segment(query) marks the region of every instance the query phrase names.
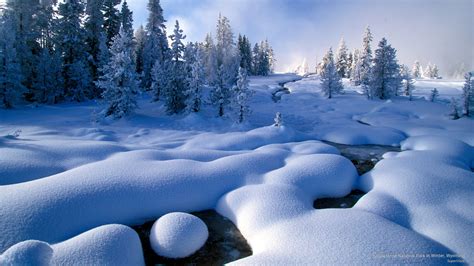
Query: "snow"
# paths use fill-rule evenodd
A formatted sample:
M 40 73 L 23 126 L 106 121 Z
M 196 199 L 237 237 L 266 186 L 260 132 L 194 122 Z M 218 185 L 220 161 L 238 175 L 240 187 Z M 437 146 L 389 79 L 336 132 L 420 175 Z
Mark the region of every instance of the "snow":
M 159 255 L 170 258 L 183 258 L 191 255 L 201 248 L 205 243 L 208 237 L 208 230 L 206 224 L 199 218 L 193 215 L 185 213 L 176 212 L 165 215 L 161 217 L 154 223 L 150 233 L 150 242 L 154 251 Z
M 55 244 L 50 244 L 42 241 L 30 240 L 20 242 L 11 247 L 0 256 L 0 264 L 3 265 L 144 265 L 144 260 L 140 240 L 136 232 L 132 229 L 124 225 L 113 224 L 109 224 L 92 229 L 66 241 Z
M 447 80 L 446 90 L 438 86 L 441 100 L 433 103 L 416 96 L 412 102 L 400 95 L 388 101 L 370 101 L 344 79 L 345 93 L 328 100 L 322 94 L 318 77 L 312 76 L 296 81 L 299 76 L 286 74 L 250 78 L 250 87 L 256 93 L 249 103 L 253 113 L 245 123 L 237 125 L 228 117 L 218 118 L 213 107 L 205 104 L 199 114 L 167 116 L 162 103 L 152 103 L 145 95 L 137 101 L 140 107 L 133 116 L 119 121 L 94 122 L 98 107 L 94 102 L 61 104 L 53 106 L 26 106 L 11 110 L 0 110 L 0 246 L 0 264 L 20 264 L 24 261 L 57 264 L 118 264 L 139 265 L 144 263 L 140 241 L 130 226 L 157 219 L 173 212 L 189 212 L 214 209 L 233 221 L 252 247 L 253 255 L 233 263 L 238 264 L 367 264 L 446 264 L 448 254 L 458 254 L 468 263 L 474 263 L 471 248 L 474 244 L 474 234 L 471 227 L 474 222 L 473 201 L 474 122 L 471 118 L 449 119 L 449 104 L 442 100 L 449 88 L 456 90 L 461 82 Z M 352 145 L 369 144 L 401 146 L 402 152 L 386 153 L 371 171 L 360 177 L 349 160 L 341 156 L 338 150 L 320 140 Z M 317 198 L 343 196 L 354 189 L 362 189 L 368 193 L 352 208 L 315 210 L 312 203 Z M 284 85 L 291 91 L 275 103 L 271 94 L 287 81 L 294 81 Z M 418 81 L 415 90 L 427 97 L 430 92 L 427 83 L 436 81 Z M 281 112 L 284 126 L 276 127 L 272 125 L 276 112 Z M 444 254 L 442 258 L 426 257 L 430 254 Z

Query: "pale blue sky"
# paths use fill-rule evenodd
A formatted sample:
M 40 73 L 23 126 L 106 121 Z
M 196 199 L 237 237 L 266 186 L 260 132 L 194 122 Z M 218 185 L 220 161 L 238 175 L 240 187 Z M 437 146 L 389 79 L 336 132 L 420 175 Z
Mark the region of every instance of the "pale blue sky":
M 385 37 L 398 51 L 400 62 L 411 65 L 416 58 L 424 64 L 430 61 L 439 65 L 443 74 L 463 61 L 470 67 L 473 68 L 473 42 L 474 26 L 473 17 L 473 0 L 390 0 L 384 1 L 364 0 L 163 0 L 161 2 L 169 27 L 178 19 L 190 41 L 201 41 L 207 32 L 214 31 L 217 17 L 220 12 L 229 18 L 235 33 L 241 32 L 249 36 L 253 42 L 267 37 L 275 49 L 278 62 L 278 69 L 284 71 L 289 67 L 299 63 L 306 57 L 312 68 L 330 46 L 337 47 L 343 35 L 350 49 L 360 47 L 365 26 L 370 24 L 374 37 L 373 49 L 381 38 Z M 129 4 L 133 10 L 136 25 L 145 24 L 147 16 L 146 5 L 149 0 L 129 0 Z

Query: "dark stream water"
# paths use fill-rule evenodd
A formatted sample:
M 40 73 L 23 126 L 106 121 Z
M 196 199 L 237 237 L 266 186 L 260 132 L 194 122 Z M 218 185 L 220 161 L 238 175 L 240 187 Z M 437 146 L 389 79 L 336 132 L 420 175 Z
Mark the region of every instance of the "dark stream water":
M 219 214 L 212 209 L 207 211 L 197 212 L 191 213 L 200 218 L 207 225 L 209 233 L 209 237 L 204 246 L 191 256 L 181 259 L 170 259 L 157 255 L 152 249 L 150 245 L 149 238 L 150 231 L 152 226 L 155 221 L 151 221 L 139 226 L 133 227 L 139 235 L 142 243 L 146 265 L 220 265 L 252 255 L 252 251 L 246 240 L 232 222 Z
M 349 159 L 353 163 L 357 170 L 359 175 L 362 175 L 373 169 L 376 163 L 381 160 L 384 153 L 389 152 L 401 152 L 399 147 L 376 145 L 347 145 L 334 143 L 325 141 L 326 143 L 335 147 L 340 151 L 341 155 Z M 315 209 L 336 208 L 352 208 L 362 196 L 366 194 L 365 192 L 358 190 L 354 190 L 349 194 L 340 198 L 322 198 L 314 200 L 313 206 Z

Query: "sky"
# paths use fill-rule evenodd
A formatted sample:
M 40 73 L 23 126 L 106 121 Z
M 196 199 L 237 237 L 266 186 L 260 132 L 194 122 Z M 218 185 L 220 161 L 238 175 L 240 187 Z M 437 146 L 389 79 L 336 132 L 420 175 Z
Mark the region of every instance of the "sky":
M 364 30 L 369 25 L 375 38 L 371 48 L 375 49 L 381 38 L 385 37 L 392 46 L 397 49 L 399 62 L 411 66 L 416 59 L 424 65 L 430 62 L 438 65 L 442 75 L 448 75 L 463 62 L 468 70 L 474 68 L 474 21 L 473 17 L 474 7 L 474 0 L 308 0 L 161 0 L 169 34 L 174 27 L 175 19 L 179 21 L 187 37 L 187 41 L 202 41 L 208 32 L 214 32 L 218 15 L 221 13 L 229 18 L 235 34 L 241 33 L 247 35 L 253 43 L 267 38 L 275 51 L 278 71 L 292 70 L 306 58 L 312 69 L 330 47 L 337 49 L 340 39 L 344 38 L 350 50 L 361 47 Z M 135 25 L 145 24 L 148 14 L 146 7 L 148 0 L 128 0 L 129 4 L 134 13 Z

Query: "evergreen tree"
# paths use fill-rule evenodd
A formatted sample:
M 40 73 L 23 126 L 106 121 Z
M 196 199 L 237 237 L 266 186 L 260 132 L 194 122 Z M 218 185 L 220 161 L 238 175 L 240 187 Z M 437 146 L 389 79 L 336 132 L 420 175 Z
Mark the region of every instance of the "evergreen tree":
M 205 63 L 206 83 L 210 86 L 214 86 L 217 82 L 217 77 L 219 66 L 218 68 L 217 56 L 216 45 L 215 47 L 214 41 L 211 34 L 207 34 L 203 45 L 204 55 L 205 59 Z
M 282 116 L 280 112 L 277 112 L 275 116 L 274 121 L 275 122 L 274 125 L 276 127 L 281 127 L 283 124 Z
M 89 65 L 91 70 L 92 80 L 97 81 L 100 75 L 99 71 L 108 61 L 108 49 L 106 43 L 106 38 L 105 31 L 103 27 L 104 23 L 104 18 L 101 10 L 103 5 L 103 0 L 87 0 L 86 13 L 85 27 L 87 35 L 86 36 L 86 40 L 87 50 L 91 57 L 89 60 Z M 97 87 L 92 94 L 92 97 L 98 97 L 101 95 L 101 91 Z
M 34 90 L 35 88 L 34 100 L 38 102 L 43 103 L 51 104 L 58 103 L 62 99 L 63 95 L 62 87 L 64 82 L 61 70 L 61 55 L 57 51 L 50 52 L 46 49 L 43 49 L 39 57 L 39 63 L 36 71 L 37 73 L 33 84 Z
M 360 53 L 358 49 L 355 49 L 353 53 L 353 55 L 351 67 L 351 73 L 350 75 L 352 83 L 357 86 L 360 85 L 361 80 L 360 75 L 360 58 L 359 60 Z
M 350 51 L 347 57 L 347 67 L 346 76 L 347 78 L 351 79 L 352 70 L 353 58 L 353 53 L 351 52 Z
M 474 96 L 473 85 L 472 74 L 473 73 L 469 72 L 465 74 L 465 82 L 463 88 L 463 115 L 466 116 L 470 116 L 472 110 L 474 106 Z
M 86 45 L 86 31 L 81 27 L 81 23 L 83 16 L 84 7 L 82 1 L 78 0 L 69 0 L 59 5 L 59 13 L 60 17 L 57 32 L 59 47 L 62 54 L 62 59 L 65 95 L 73 100 L 82 101 L 87 96 L 92 96 L 91 90 L 92 78 L 88 64 L 89 54 Z
M 122 27 L 124 32 L 130 36 L 129 40 L 130 39 L 133 40 L 133 13 L 129 8 L 126 0 L 122 3 L 122 5 L 120 14 L 120 18 L 121 26 Z
M 226 107 L 228 106 L 230 102 L 230 98 L 231 94 L 229 89 L 226 86 L 226 78 L 224 72 L 225 72 L 224 67 L 225 66 L 221 65 L 218 70 L 217 73 L 217 77 L 216 82 L 213 87 L 211 91 L 210 99 L 212 104 L 218 107 L 218 115 L 222 117 L 223 115 L 224 117 Z
M 12 0 L 6 2 L 6 8 L 5 12 L 11 17 L 15 30 L 14 37 L 15 35 L 15 47 L 18 61 L 21 67 L 21 72 L 23 76 L 22 82 L 25 87 L 32 90 L 32 85 L 35 74 L 35 69 L 38 63 L 38 55 L 40 51 L 40 46 L 38 40 L 41 36 L 41 29 L 40 29 L 36 19 L 38 15 L 38 11 L 41 9 L 40 5 L 40 1 L 22 0 Z
M 149 0 L 148 6 L 149 14 L 148 21 L 146 27 L 146 36 L 143 51 L 143 71 L 142 84 L 143 88 L 150 88 L 152 80 L 151 74 L 154 64 L 164 65 L 165 61 L 169 61 L 169 51 L 168 42 L 166 34 L 166 27 L 164 23 L 166 22 L 163 16 L 163 10 L 160 4 L 160 0 Z M 154 88 L 159 92 L 160 88 Z M 160 83 L 159 81 L 155 86 Z
M 263 41 L 262 49 L 265 54 L 265 60 L 267 61 L 266 65 L 268 66 L 266 70 L 266 75 L 273 73 L 276 61 L 273 49 L 270 45 L 267 38 L 264 42 Z
M 252 51 L 252 75 L 260 75 L 260 64 L 261 66 L 260 59 L 260 47 L 257 42 L 256 42 Z
M 457 100 L 453 97 L 452 96 L 450 103 L 451 111 L 450 115 L 453 120 L 456 120 L 460 118 L 458 110 L 458 104 Z
M 435 87 L 432 91 L 431 89 L 430 99 L 429 97 L 430 101 L 431 102 L 435 102 L 438 97 L 439 97 L 439 93 L 437 89 Z
M 187 82 L 188 84 L 188 89 L 186 92 L 186 107 L 189 112 L 198 112 L 201 110 L 202 98 L 202 90 L 204 83 L 204 74 L 205 74 L 202 62 L 201 50 L 197 49 L 195 55 L 194 53 L 194 58 L 190 64 L 190 72 L 188 72 Z
M 248 103 L 254 92 L 249 89 L 249 82 L 247 78 L 247 74 L 245 68 L 239 68 L 239 72 L 236 85 L 234 88 L 234 106 L 237 113 L 237 119 L 238 123 L 242 123 L 246 117 L 252 112 L 248 104 Z
M 363 40 L 363 47 L 361 52 L 359 56 L 359 64 L 360 78 L 360 82 L 364 88 L 368 98 L 372 97 L 369 90 L 371 72 L 372 64 L 372 52 L 370 44 L 372 40 L 372 35 L 369 26 L 367 26 Z
M 437 66 L 437 65 L 429 63 L 428 64 L 425 69 L 424 76 L 425 78 L 436 79 L 439 77 L 439 70 Z
M 341 78 L 338 73 L 335 65 L 333 53 L 331 47 L 324 57 L 321 72 L 320 74 L 322 91 L 323 91 L 324 95 L 330 99 L 332 98 L 334 94 L 341 93 L 343 89 L 342 83 L 341 82 Z
M 158 101 L 164 92 L 172 90 L 172 77 L 173 73 L 172 64 L 168 60 L 161 63 L 158 59 L 153 66 L 151 73 L 151 78 L 152 80 L 150 88 L 151 92 L 153 96 L 153 101 Z
M 164 91 L 166 98 L 165 104 L 169 113 L 174 114 L 181 112 L 185 107 L 185 96 L 186 82 L 184 65 L 183 58 L 183 54 L 185 50 L 185 46 L 182 41 L 187 37 L 183 33 L 182 29 L 180 29 L 179 23 L 180 22 L 176 21 L 175 28 L 173 34 L 169 36 L 172 41 L 171 46 L 171 54 L 172 58 L 170 63 L 172 67 L 171 84 L 168 88 Z
M 343 38 L 342 38 L 339 45 L 338 49 L 335 64 L 336 62 L 336 68 L 338 73 L 341 78 L 349 77 L 349 73 L 348 75 L 350 65 L 348 65 L 348 51 L 347 47 Z
M 250 73 L 252 68 L 252 52 L 250 43 L 248 39 L 245 35 L 243 36 L 242 37 L 239 33 L 238 42 L 238 48 L 240 56 L 240 67 L 246 69 L 248 73 Z
M 106 37 L 106 42 L 109 47 L 111 46 L 115 36 L 119 33 L 121 23 L 119 10 L 115 7 L 120 3 L 120 0 L 103 0 L 102 12 L 103 11 L 104 22 L 103 26 L 105 31 Z
M 138 81 L 132 56 L 133 51 L 131 49 L 128 45 L 130 42 L 130 35 L 121 29 L 118 35 L 114 38 L 111 50 L 111 57 L 109 62 L 103 69 L 103 74 L 97 84 L 104 91 L 102 96 L 107 106 L 100 114 L 105 117 L 111 116 L 115 119 L 119 119 L 132 113 L 137 107 L 136 97 L 138 93 Z
M 219 15 L 217 26 L 217 42 L 216 47 L 217 65 L 218 69 L 217 74 L 217 82 L 213 87 L 211 93 L 211 100 L 214 105 L 218 107 L 218 115 L 223 117 L 225 108 L 230 104 L 231 90 L 236 81 L 240 60 L 238 54 L 229 20 L 225 16 Z
M 408 67 L 409 66 L 403 65 L 400 68 L 400 77 L 402 80 L 404 91 L 405 96 L 408 96 L 410 101 L 412 100 L 412 93 L 414 89 L 414 82 L 413 77 Z M 398 93 L 398 90 L 395 91 Z
M 420 61 L 415 61 L 415 62 L 412 68 L 412 74 L 414 78 L 421 78 L 422 75 L 421 66 L 419 62 Z
M 393 95 L 395 95 L 401 83 L 400 72 L 396 57 L 396 50 L 389 45 L 384 37 L 379 43 L 378 48 L 375 52 L 374 64 L 372 72 L 370 83 L 370 93 L 371 97 L 377 97 L 381 99 L 389 99 Z
M 135 56 L 136 72 L 140 74 L 143 72 L 143 66 L 144 62 L 143 55 L 144 47 L 145 45 L 146 33 L 143 26 L 141 25 L 135 32 L 135 39 L 136 43 L 135 48 L 135 52 L 134 54 Z
M 21 66 L 15 45 L 16 43 L 16 27 L 14 18 L 12 14 L 8 13 L 0 17 L 0 36 L 3 36 L 0 39 L 0 97 L 1 105 L 6 108 L 12 108 L 26 91 L 26 89 L 22 83 L 23 77 Z

